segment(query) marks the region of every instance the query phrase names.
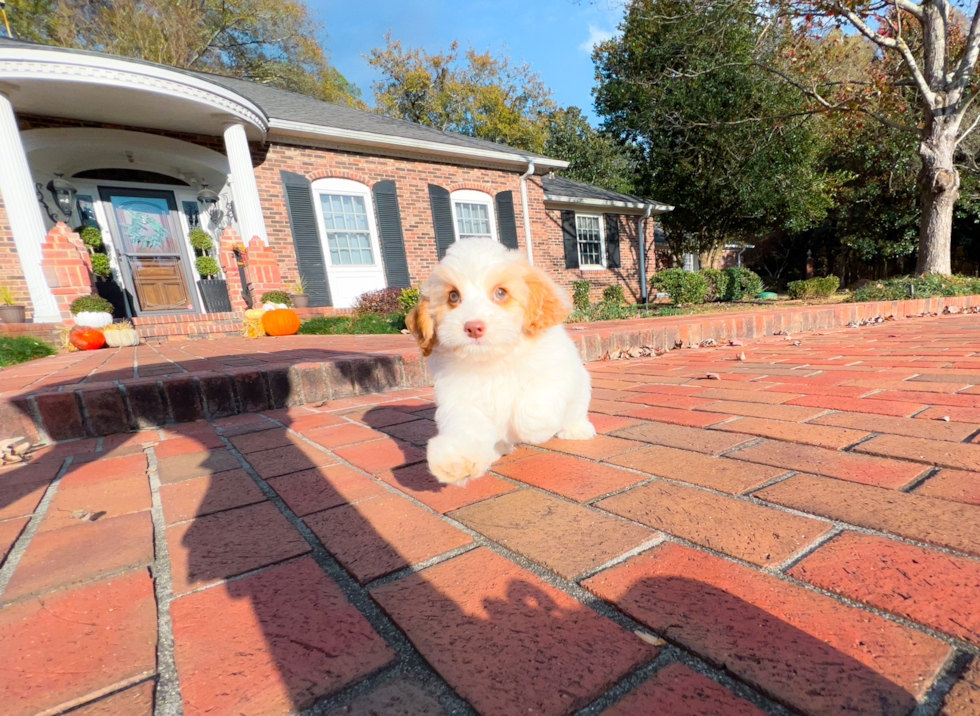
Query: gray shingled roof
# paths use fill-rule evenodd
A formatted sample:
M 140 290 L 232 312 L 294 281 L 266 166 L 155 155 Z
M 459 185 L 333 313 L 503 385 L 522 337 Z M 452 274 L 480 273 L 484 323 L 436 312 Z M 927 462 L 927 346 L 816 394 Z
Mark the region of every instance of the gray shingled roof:
M 546 199 L 556 197 L 595 200 L 631 204 L 659 204 L 657 202 L 634 195 L 626 194 L 579 182 L 563 177 L 551 175 L 546 175 L 541 179 Z
M 262 109 L 268 118 L 309 124 L 324 127 L 365 132 L 404 139 L 433 142 L 451 146 L 495 151 L 536 158 L 547 158 L 542 155 L 513 148 L 509 146 L 445 131 L 352 108 L 345 105 L 323 101 L 304 95 L 241 79 L 165 66 L 169 69 L 219 85 L 244 97 Z M 54 46 L 0 37 L 0 46 L 19 46 L 35 49 L 40 48 L 61 52 L 94 56 L 107 56 L 103 53 Z M 112 56 L 124 61 L 160 67 L 164 65 L 131 58 Z

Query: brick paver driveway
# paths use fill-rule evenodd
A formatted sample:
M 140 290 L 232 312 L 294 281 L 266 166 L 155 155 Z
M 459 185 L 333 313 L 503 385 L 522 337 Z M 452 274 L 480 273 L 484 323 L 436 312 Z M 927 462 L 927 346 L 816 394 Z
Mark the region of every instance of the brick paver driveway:
M 25 465 L 0 471 L 0 632 L 0 712 L 6 716 L 52 714 L 141 716 L 316 713 L 321 714 L 781 714 L 978 714 L 980 702 L 980 443 L 980 316 L 948 316 L 755 342 L 751 345 L 676 351 L 660 358 L 593 363 L 595 440 L 521 447 L 494 466 L 494 473 L 461 487 L 439 487 L 423 468 L 424 445 L 434 431 L 429 391 L 404 392 L 51 446 Z

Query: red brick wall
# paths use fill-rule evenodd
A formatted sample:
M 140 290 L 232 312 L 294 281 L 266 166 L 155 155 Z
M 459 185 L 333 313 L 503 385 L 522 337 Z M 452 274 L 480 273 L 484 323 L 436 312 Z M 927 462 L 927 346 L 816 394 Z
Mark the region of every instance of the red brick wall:
M 18 255 L 2 198 L 0 198 L 0 285 L 10 288 L 16 304 L 27 306 L 27 321 L 32 319 L 33 310 L 24 273 Z

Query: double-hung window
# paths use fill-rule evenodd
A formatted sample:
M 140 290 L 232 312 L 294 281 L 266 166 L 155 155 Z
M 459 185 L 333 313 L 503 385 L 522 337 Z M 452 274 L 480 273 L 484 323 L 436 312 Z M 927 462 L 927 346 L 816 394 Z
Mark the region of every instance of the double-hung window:
M 576 213 L 575 216 L 580 268 L 591 269 L 600 269 L 605 267 L 604 252 L 604 241 L 602 216 Z
M 320 199 L 331 265 L 374 265 L 366 199 L 364 195 L 329 194 L 321 192 Z
M 486 193 L 473 190 L 459 190 L 452 193 L 451 200 L 457 240 L 475 238 L 488 238 L 497 239 L 492 197 Z

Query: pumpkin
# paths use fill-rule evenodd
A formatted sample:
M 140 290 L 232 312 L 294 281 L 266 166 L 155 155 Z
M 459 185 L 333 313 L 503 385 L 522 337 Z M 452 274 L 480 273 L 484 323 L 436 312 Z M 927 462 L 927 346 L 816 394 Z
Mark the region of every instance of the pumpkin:
M 287 308 L 268 311 L 262 316 L 262 326 L 267 334 L 273 336 L 280 336 L 291 335 L 296 334 L 300 326 L 300 320 L 295 311 Z
M 96 328 L 75 326 L 69 333 L 69 342 L 79 350 L 92 350 L 100 348 L 105 344 L 105 337 L 102 331 Z
M 112 326 L 108 326 L 104 331 L 105 344 L 110 347 L 126 347 L 139 345 L 140 339 L 139 335 L 135 329 L 131 328 L 119 328 Z
M 264 313 L 264 309 L 256 309 L 252 308 L 245 311 L 245 317 L 251 319 L 260 319 Z

